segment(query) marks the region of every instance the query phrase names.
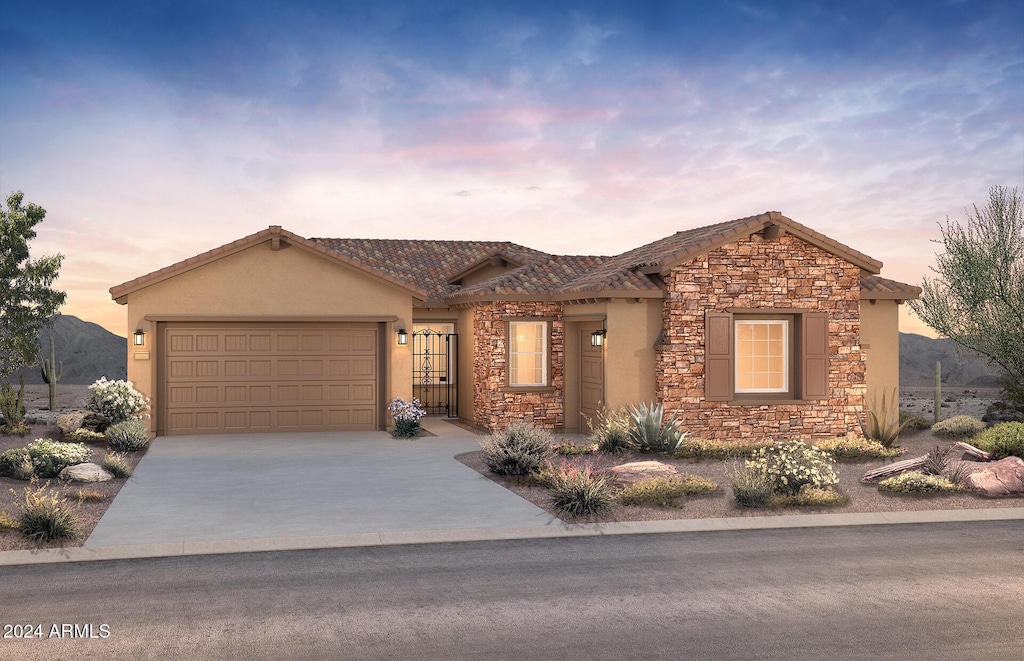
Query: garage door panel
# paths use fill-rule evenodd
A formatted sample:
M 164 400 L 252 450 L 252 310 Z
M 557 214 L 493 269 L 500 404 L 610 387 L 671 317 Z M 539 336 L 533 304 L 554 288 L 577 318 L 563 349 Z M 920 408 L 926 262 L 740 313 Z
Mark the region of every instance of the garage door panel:
M 167 434 L 255 431 L 376 429 L 379 415 L 378 330 L 374 327 L 304 325 L 300 328 L 268 327 L 215 327 L 190 328 L 185 324 L 170 324 L 165 328 L 161 369 L 165 385 L 164 416 Z

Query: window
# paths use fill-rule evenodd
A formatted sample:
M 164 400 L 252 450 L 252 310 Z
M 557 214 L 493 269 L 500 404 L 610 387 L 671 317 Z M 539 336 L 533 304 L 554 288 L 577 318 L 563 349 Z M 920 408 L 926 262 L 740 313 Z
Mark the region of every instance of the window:
M 736 319 L 735 324 L 735 392 L 740 393 L 783 393 L 788 391 L 790 382 L 789 350 L 790 324 L 789 320 L 760 320 Z
M 548 386 L 548 321 L 508 321 L 508 382 L 510 386 Z
M 705 318 L 705 398 L 709 401 L 733 401 L 818 400 L 828 397 L 828 318 L 826 313 L 792 309 L 779 310 L 740 310 L 733 312 L 707 311 Z

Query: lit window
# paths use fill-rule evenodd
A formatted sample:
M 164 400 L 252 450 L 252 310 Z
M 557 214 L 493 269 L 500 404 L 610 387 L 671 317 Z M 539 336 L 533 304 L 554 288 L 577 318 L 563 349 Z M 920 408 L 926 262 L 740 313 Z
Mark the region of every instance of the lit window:
M 736 320 L 735 325 L 735 388 L 737 393 L 771 393 L 788 392 L 790 383 L 789 364 L 789 322 L 785 320 Z
M 508 364 L 509 386 L 547 386 L 548 359 L 547 354 L 548 339 L 547 341 L 548 323 L 544 321 L 510 321 L 509 326 L 509 349 Z

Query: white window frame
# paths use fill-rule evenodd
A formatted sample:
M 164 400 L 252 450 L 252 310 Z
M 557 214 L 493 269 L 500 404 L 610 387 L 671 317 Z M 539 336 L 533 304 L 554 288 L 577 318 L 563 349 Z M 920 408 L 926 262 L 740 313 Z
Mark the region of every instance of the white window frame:
M 509 387 L 547 387 L 549 377 L 549 326 L 548 321 L 514 320 L 508 322 L 508 362 L 507 369 Z M 541 354 L 541 378 L 540 382 L 521 383 L 513 381 L 512 359 L 513 355 L 536 355 Z M 542 345 L 540 351 L 515 351 L 516 325 L 540 326 L 542 330 Z
M 789 392 L 790 388 L 792 366 L 790 358 L 790 347 L 791 321 L 784 319 L 755 319 L 745 318 L 734 320 L 734 344 L 733 349 L 734 363 L 734 376 L 735 392 L 741 394 L 754 393 L 784 393 Z M 783 329 L 782 343 L 783 347 L 783 384 L 781 388 L 758 388 L 744 389 L 739 387 L 740 365 L 739 357 L 740 353 L 740 341 L 738 329 L 740 325 L 781 325 Z

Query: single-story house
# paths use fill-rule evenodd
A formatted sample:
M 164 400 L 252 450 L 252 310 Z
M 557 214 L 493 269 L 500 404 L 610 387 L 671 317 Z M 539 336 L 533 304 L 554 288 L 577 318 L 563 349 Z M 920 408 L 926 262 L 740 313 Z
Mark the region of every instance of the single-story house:
M 921 294 L 919 288 L 879 277 L 882 263 L 773 211 L 759 215 L 680 232 L 616 256 L 552 255 L 508 242 L 305 238 L 275 226 L 111 288 L 112 299 L 127 306 L 129 329 L 138 329 L 129 345 L 128 377 L 152 402 L 151 430 L 158 435 L 272 431 L 379 430 L 389 425 L 387 405 L 395 397 L 420 399 L 428 409 L 488 430 L 522 420 L 564 432 L 584 431 L 601 407 L 658 400 L 692 432 L 709 438 L 841 436 L 856 429 L 868 395 L 882 396 L 898 386 L 898 305 Z

